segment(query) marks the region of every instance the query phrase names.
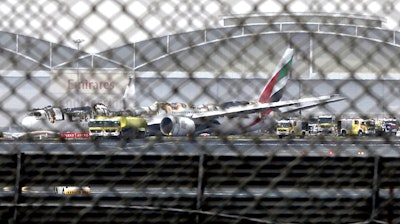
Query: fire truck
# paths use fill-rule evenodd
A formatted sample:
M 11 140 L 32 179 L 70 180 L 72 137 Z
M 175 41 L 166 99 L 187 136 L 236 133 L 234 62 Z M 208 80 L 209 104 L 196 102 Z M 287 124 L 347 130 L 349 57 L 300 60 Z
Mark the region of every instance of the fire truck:
M 276 133 L 279 137 L 280 138 L 287 136 L 291 138 L 296 138 L 294 137 L 298 136 L 303 139 L 308 132 L 308 126 L 307 122 L 302 122 L 301 120 L 289 119 L 282 119 L 284 120 L 279 120 L 277 123 Z
M 319 117 L 318 115 L 317 128 L 318 135 L 336 135 L 337 131 L 337 126 L 336 128 L 335 120 L 334 116 L 330 115 L 320 115 Z
M 356 135 L 360 136 L 367 135 L 375 135 L 375 121 L 372 119 L 367 119 L 356 118 L 352 119 L 343 119 L 339 120 L 337 126 L 338 134 L 342 136 L 351 135 Z
M 102 137 L 114 137 L 124 139 L 129 139 L 138 137 L 142 137 L 146 136 L 147 130 L 147 123 L 145 119 L 140 117 L 130 116 L 113 116 L 109 117 L 105 116 L 99 116 L 94 119 L 90 119 L 88 124 L 89 130 L 89 134 L 92 139 L 96 139 Z

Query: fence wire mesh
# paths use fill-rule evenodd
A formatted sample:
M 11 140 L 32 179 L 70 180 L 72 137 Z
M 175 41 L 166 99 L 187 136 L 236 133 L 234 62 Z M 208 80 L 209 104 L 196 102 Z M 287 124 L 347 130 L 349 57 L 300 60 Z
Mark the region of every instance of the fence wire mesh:
M 395 223 L 399 221 L 399 154 L 398 125 L 400 85 L 400 39 L 398 15 L 400 5 L 394 1 L 327 2 L 306 0 L 280 1 L 179 1 L 129 1 L 91 0 L 55 1 L 51 0 L 25 1 L 6 0 L 0 3 L 2 18 L 0 25 L 0 118 L 2 131 L 0 145 L 0 223 Z

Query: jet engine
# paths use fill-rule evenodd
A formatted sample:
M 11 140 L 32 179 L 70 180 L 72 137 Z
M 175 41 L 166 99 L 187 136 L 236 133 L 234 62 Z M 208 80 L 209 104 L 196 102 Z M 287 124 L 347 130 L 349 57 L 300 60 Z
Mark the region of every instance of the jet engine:
M 195 124 L 193 120 L 189 118 L 183 117 L 176 117 L 170 116 L 162 119 L 160 126 L 161 133 L 165 135 L 182 136 L 189 134 L 193 134 L 195 131 Z

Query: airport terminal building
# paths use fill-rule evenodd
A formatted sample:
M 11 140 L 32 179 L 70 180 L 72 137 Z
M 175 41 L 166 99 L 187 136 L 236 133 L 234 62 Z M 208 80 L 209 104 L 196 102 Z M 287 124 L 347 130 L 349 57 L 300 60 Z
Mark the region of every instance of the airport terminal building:
M 400 53 L 400 32 L 382 28 L 384 18 L 374 16 L 312 13 L 298 13 L 296 14 L 266 14 L 225 16 L 221 27 L 174 34 L 128 44 L 97 53 L 91 53 L 47 41 L 13 33 L 0 32 L 0 53 L 2 113 L 0 120 L 9 120 L 15 111 L 25 111 L 34 107 L 43 107 L 51 104 L 66 107 L 89 105 L 96 102 L 103 102 L 113 109 L 122 109 L 126 106 L 122 99 L 125 94 L 129 106 L 146 106 L 156 101 L 187 102 L 193 104 L 216 103 L 232 100 L 256 100 L 286 48 L 294 48 L 295 54 L 290 80 L 286 89 L 285 99 L 338 93 L 348 98 L 347 102 L 339 102 L 313 111 L 320 113 L 352 114 L 356 113 L 383 114 L 387 113 L 396 115 L 400 108 L 400 65 L 398 61 Z M 129 77 L 133 77 L 129 91 L 125 91 L 129 81 Z

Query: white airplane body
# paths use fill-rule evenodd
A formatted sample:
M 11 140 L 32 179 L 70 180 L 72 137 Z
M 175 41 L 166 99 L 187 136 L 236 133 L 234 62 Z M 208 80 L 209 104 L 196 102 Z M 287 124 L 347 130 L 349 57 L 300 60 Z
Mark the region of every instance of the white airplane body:
M 23 119 L 21 123 L 25 130 L 33 135 L 44 133 L 48 134 L 49 133 L 57 134 L 62 133 L 82 133 L 88 130 L 88 123 L 89 119 L 95 117 L 92 108 L 88 107 L 83 107 L 71 108 L 63 109 L 58 107 L 46 106 L 48 107 L 34 109 L 27 114 Z
M 145 112 L 139 113 L 146 117 L 148 125 L 154 130 L 160 132 L 164 135 L 172 135 L 177 136 L 205 132 L 213 132 L 219 134 L 234 134 L 250 132 L 259 130 L 265 125 L 265 121 L 274 120 L 271 115 L 275 112 L 292 112 L 317 106 L 323 104 L 339 101 L 345 99 L 337 95 L 306 98 L 295 100 L 280 101 L 285 87 L 289 78 L 289 71 L 292 64 L 293 56 L 293 49 L 287 49 L 273 74 L 271 78 L 264 87 L 256 101 L 233 101 L 224 103 L 220 105 L 213 104 L 197 107 L 191 107 L 186 104 L 176 103 L 157 103 L 150 107 L 145 107 L 141 108 Z M 127 90 L 125 91 L 124 98 L 126 98 L 131 81 L 129 82 Z
M 258 130 L 265 125 L 264 123 L 270 116 L 274 112 L 292 112 L 317 106 L 323 104 L 340 101 L 345 98 L 335 95 L 280 101 L 285 86 L 289 78 L 288 74 L 293 60 L 293 49 L 287 49 L 273 75 L 267 83 L 256 101 L 233 101 L 224 103 L 220 105 L 213 104 L 195 107 L 184 103 L 156 103 L 150 107 L 132 108 L 128 108 L 131 113 L 137 116 L 142 116 L 146 118 L 149 128 L 153 134 L 158 134 L 180 136 L 205 132 L 212 132 L 218 134 L 233 134 L 244 133 Z M 56 125 L 56 123 L 66 123 L 63 120 L 52 122 L 48 119 L 38 119 L 37 117 L 27 116 L 22 122 L 23 126 L 31 130 L 36 130 L 40 128 L 53 127 L 61 128 L 66 127 L 64 124 Z M 94 112 L 98 114 L 112 114 L 104 105 L 100 104 L 94 107 Z M 128 100 L 126 96 L 131 82 L 129 82 L 123 98 L 124 100 Z M 43 126 L 38 124 L 43 122 Z
M 305 98 L 294 100 L 290 100 L 267 103 L 263 103 L 251 101 L 234 101 L 219 105 L 211 105 L 181 109 L 174 109 L 170 110 L 160 109 L 160 105 L 171 105 L 168 103 L 157 103 L 151 107 L 159 109 L 155 110 L 144 108 L 145 112 L 139 113 L 146 118 L 149 127 L 153 127 L 153 130 L 157 135 L 157 131 L 164 135 L 170 135 L 177 136 L 190 134 L 194 133 L 211 132 L 219 134 L 236 134 L 257 131 L 266 126 L 268 122 L 275 121 L 272 113 L 279 112 L 281 108 L 287 113 L 309 108 L 319 105 L 343 100 L 343 98 L 337 95 Z

